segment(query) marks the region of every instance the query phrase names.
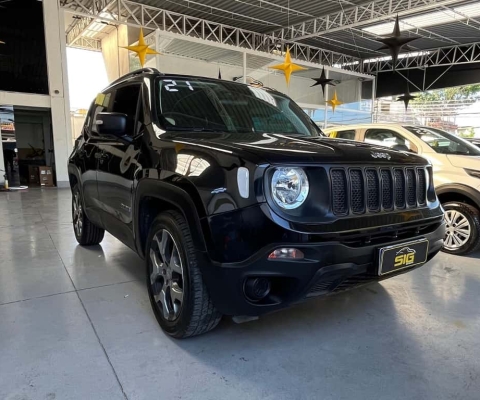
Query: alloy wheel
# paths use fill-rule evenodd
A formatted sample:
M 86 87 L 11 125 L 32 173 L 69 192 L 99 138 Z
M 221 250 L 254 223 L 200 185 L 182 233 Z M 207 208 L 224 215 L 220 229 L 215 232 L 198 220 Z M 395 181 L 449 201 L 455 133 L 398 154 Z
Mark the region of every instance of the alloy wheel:
M 82 235 L 83 223 L 83 210 L 81 201 L 80 196 L 77 192 L 74 196 L 73 203 L 73 222 L 76 235 L 79 237 Z
M 171 321 L 177 319 L 180 314 L 183 303 L 183 266 L 179 250 L 171 234 L 166 229 L 162 229 L 153 236 L 149 257 L 151 262 L 150 283 L 154 300 L 166 320 Z
M 445 212 L 446 230 L 446 234 L 444 244 L 444 246 L 447 250 L 454 251 L 459 249 L 467 243 L 470 238 L 471 234 L 471 226 L 469 221 L 466 216 L 462 213 L 456 210 L 448 210 Z

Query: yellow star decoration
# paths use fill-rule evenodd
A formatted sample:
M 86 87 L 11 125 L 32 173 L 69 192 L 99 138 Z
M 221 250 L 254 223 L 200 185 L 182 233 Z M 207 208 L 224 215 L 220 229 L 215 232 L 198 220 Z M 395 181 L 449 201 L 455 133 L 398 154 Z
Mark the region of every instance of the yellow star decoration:
M 147 54 L 161 54 L 156 51 L 150 48 L 149 47 L 145 42 L 143 31 L 141 28 L 139 37 L 138 44 L 134 46 L 120 46 L 123 48 L 127 49 L 136 53 L 139 58 L 140 63 L 142 67 L 144 66 Z
M 292 63 L 289 49 L 287 46 L 287 49 L 284 62 L 281 64 L 270 66 L 269 68 L 283 71 L 286 79 L 287 85 L 289 85 L 291 73 L 302 70 L 306 70 L 307 68 Z
M 338 100 L 336 91 L 335 91 L 332 99 L 326 102 L 332 107 L 334 113 L 336 107 L 341 105 L 344 104 L 344 103 L 339 100 Z

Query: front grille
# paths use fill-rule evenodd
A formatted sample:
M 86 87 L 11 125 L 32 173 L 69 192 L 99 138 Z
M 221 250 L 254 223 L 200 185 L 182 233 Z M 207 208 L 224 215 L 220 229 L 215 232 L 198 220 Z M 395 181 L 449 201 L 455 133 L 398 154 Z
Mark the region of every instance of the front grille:
M 358 167 L 354 168 L 335 168 L 330 170 L 330 175 L 332 188 L 331 205 L 334 215 L 363 214 L 367 212 L 391 211 L 395 209 L 415 208 L 426 204 L 427 189 L 426 172 L 424 168 L 407 167 L 399 168 L 389 168 Z
M 405 204 L 405 177 L 404 170 L 402 169 L 396 169 L 394 170 L 395 182 L 395 206 L 398 208 L 404 208 Z
M 374 211 L 378 211 L 380 208 L 379 183 L 377 171 L 373 169 L 366 169 L 367 189 L 367 206 L 369 210 Z
M 393 181 L 391 171 L 386 169 L 382 169 L 381 173 L 382 177 L 382 205 L 385 210 L 389 210 L 393 209 Z
M 347 181 L 345 171 L 341 169 L 335 169 L 331 171 L 332 183 L 332 192 L 333 208 L 333 212 L 337 215 L 342 215 L 347 214 L 348 210 L 347 195 Z
M 417 201 L 416 188 L 417 185 L 415 171 L 415 170 L 410 168 L 406 170 L 407 192 L 407 203 L 410 207 L 415 206 Z
M 364 212 L 365 204 L 365 193 L 364 195 L 365 186 L 363 181 L 363 177 L 361 169 L 354 169 L 350 171 L 351 187 L 351 205 L 353 213 L 360 213 Z
M 418 173 L 418 187 L 417 185 L 418 200 L 419 204 L 424 205 L 426 202 L 426 190 L 427 186 L 426 181 L 426 174 L 425 170 L 419 168 Z

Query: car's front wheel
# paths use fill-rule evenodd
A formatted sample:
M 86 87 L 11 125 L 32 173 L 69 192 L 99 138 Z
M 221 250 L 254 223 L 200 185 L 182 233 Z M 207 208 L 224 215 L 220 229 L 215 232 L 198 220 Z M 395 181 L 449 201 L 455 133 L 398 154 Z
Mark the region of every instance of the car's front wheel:
M 104 236 L 105 230 L 94 225 L 88 218 L 84 211 L 82 195 L 77 184 L 72 191 L 72 218 L 74 231 L 76 239 L 79 244 L 84 246 L 97 245 L 103 240 Z
M 451 202 L 443 205 L 445 211 L 446 233 L 443 250 L 445 252 L 456 255 L 465 255 L 474 251 L 480 247 L 480 213 L 475 207 L 462 203 Z
M 203 281 L 188 225 L 180 213 L 173 211 L 169 211 L 161 214 L 154 220 L 146 243 L 146 264 L 148 293 L 155 317 L 164 331 L 175 338 L 184 338 L 205 333 L 215 328 L 221 318 L 221 314 L 217 311 L 210 298 L 206 287 Z

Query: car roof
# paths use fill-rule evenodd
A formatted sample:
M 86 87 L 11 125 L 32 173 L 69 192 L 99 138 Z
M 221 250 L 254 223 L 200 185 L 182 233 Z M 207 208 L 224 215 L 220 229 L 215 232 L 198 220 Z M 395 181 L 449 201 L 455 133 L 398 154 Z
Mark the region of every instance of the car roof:
M 131 72 L 124 75 L 117 79 L 111 83 L 104 89 L 101 91 L 103 92 L 108 90 L 123 83 L 127 82 L 135 78 L 149 76 L 153 78 L 159 76 L 167 78 L 194 79 L 200 79 L 208 81 L 220 81 L 216 78 L 194 75 L 189 75 L 170 73 L 163 73 L 155 68 L 143 68 Z M 281 95 L 284 94 L 277 90 L 266 86 L 262 86 L 261 88 L 271 92 L 275 92 Z M 236 81 L 226 81 L 233 84 L 243 85 L 247 85 L 242 82 Z M 255 85 L 249 84 L 246 86 L 255 87 L 259 87 Z

